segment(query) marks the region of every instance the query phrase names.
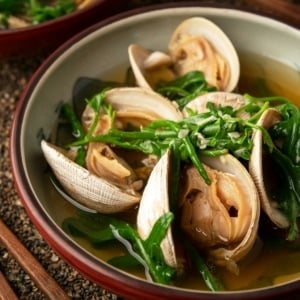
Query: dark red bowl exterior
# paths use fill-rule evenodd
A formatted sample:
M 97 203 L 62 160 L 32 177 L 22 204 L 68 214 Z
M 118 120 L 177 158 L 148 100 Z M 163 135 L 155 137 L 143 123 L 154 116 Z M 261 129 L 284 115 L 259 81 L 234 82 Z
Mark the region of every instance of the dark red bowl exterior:
M 38 25 L 34 25 L 19 29 L 3 30 L 0 31 L 0 58 L 7 58 L 21 55 L 24 56 L 34 55 L 43 51 L 50 51 L 55 49 L 55 48 L 80 31 L 97 22 L 116 13 L 120 12 L 126 2 L 122 0 L 96 0 L 95 3 L 91 4 L 85 8 L 56 19 Z

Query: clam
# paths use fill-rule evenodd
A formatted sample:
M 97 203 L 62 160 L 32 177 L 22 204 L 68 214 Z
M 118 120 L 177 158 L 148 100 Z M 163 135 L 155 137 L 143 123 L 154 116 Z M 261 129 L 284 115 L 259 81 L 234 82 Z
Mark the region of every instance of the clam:
M 181 194 L 180 204 L 181 214 L 181 226 L 183 230 L 193 242 L 195 246 L 207 252 L 208 256 L 213 260 L 216 265 L 225 266 L 234 273 L 238 273 L 238 269 L 237 262 L 244 258 L 251 250 L 256 240 L 257 234 L 260 211 L 260 205 L 257 191 L 253 181 L 245 167 L 235 158 L 229 154 L 216 157 L 200 157 L 212 182 L 209 186 L 207 185 L 199 174 L 195 167 L 189 167 L 185 170 L 183 188 Z
M 170 56 L 166 53 L 159 51 L 152 51 L 145 48 L 135 44 L 129 45 L 128 51 L 130 63 L 133 72 L 138 86 L 150 89 L 154 89 L 158 82 L 163 81 L 171 81 L 175 79 L 176 75 L 172 69 L 172 61 Z
M 198 70 L 203 72 L 208 83 L 214 86 L 219 90 L 224 91 L 233 91 L 239 81 L 240 68 L 238 56 L 234 47 L 229 39 L 226 35 L 219 27 L 209 20 L 201 17 L 194 17 L 183 21 L 176 29 L 172 35 L 168 47 L 168 53 L 157 51 L 152 51 L 137 45 L 130 45 L 128 50 L 130 62 L 138 85 L 149 88 L 155 88 L 156 83 L 161 80 L 168 81 L 192 71 Z
M 86 159 L 86 166 L 87 170 L 98 177 L 109 180 L 109 182 L 125 191 L 139 191 L 143 186 L 142 180 L 138 179 L 136 174 L 132 167 L 123 159 L 114 152 L 110 146 L 104 143 L 89 143 Z
M 125 210 L 138 203 L 141 196 L 132 189 L 131 192 L 122 190 L 111 183 L 93 174 L 70 159 L 61 151 L 61 149 L 43 140 L 41 143 L 42 150 L 46 160 L 63 188 L 71 197 L 83 205 L 90 208 L 103 213 L 113 213 Z
M 105 95 L 105 101 L 110 104 L 116 112 L 116 116 L 118 124 L 128 122 L 139 127 L 144 124 L 146 124 L 150 121 L 158 119 L 167 119 L 176 121 L 182 119 L 182 114 L 169 100 L 150 90 L 138 87 L 124 87 L 120 88 L 115 88 L 107 91 Z M 88 105 L 83 113 L 82 120 L 87 129 L 91 125 L 94 115 L 93 109 Z
M 116 154 L 108 144 L 98 142 L 88 143 L 86 157 L 85 161 L 87 170 L 98 177 L 109 180 L 113 184 L 125 190 L 126 188 L 135 186 L 134 190 L 139 190 L 138 186 L 140 185 L 134 171 L 127 162 Z M 100 113 L 95 127 L 93 131 L 94 136 L 107 133 L 113 126 L 111 117 L 106 114 Z M 95 113 L 91 106 L 87 105 L 82 115 L 82 123 L 85 130 L 88 131 L 92 125 L 95 117 Z
M 206 185 L 194 167 L 187 169 L 186 180 L 186 186 L 183 199 L 183 210 L 182 225 L 185 230 L 197 244 L 199 248 L 208 247 L 208 255 L 213 259 L 216 264 L 225 266 L 236 274 L 238 271 L 237 262 L 246 256 L 253 246 L 256 239 L 260 212 L 259 196 L 254 182 L 246 168 L 235 158 L 232 155 L 228 154 L 217 157 L 200 157 L 207 171 L 213 182 L 210 186 Z M 188 115 L 187 108 L 200 113 L 205 112 L 207 103 L 210 102 L 218 106 L 230 106 L 237 109 L 247 104 L 245 98 L 240 94 L 225 92 L 213 92 L 196 97 L 193 101 L 189 102 L 183 111 L 184 116 Z M 240 112 L 239 117 L 245 119 L 249 118 L 248 113 Z M 197 215 L 200 209 L 204 213 Z
M 201 113 L 207 111 L 207 103 L 211 102 L 217 106 L 230 106 L 234 109 L 238 109 L 243 106 L 246 105 L 246 101 L 244 97 L 241 95 L 236 93 L 222 92 L 211 92 L 197 97 L 188 103 L 183 111 L 184 116 L 188 116 L 188 112 L 187 109 L 190 109 L 199 113 Z M 248 117 L 248 113 L 243 112 L 238 115 L 238 117 L 245 119 Z
M 268 158 L 265 154 L 263 148 L 263 138 L 261 130 L 258 129 L 254 131 L 253 138 L 253 147 L 249 163 L 249 171 L 255 183 L 260 196 L 261 206 L 264 211 L 273 223 L 280 228 L 286 228 L 290 226 L 289 222 L 287 218 L 280 210 L 276 201 L 272 200 L 268 188 L 269 184 L 265 184 L 268 177 L 273 176 L 271 172 L 268 175 L 267 173 L 265 161 L 266 163 Z M 259 120 L 257 124 L 267 129 L 279 121 L 280 121 L 281 117 L 280 113 L 274 108 L 268 108 L 262 115 Z
M 99 143 L 90 143 L 89 146 L 86 165 L 89 169 L 80 166 L 61 149 L 43 140 L 41 144 L 43 153 L 49 165 L 52 169 L 57 179 L 65 190 L 72 197 L 83 205 L 103 213 L 113 213 L 125 210 L 133 206 L 139 202 L 141 197 L 139 190 L 143 187 L 130 166 L 120 158 L 111 150 L 109 146 Z M 136 125 L 142 126 L 141 124 L 157 119 L 165 119 L 178 120 L 182 118 L 181 113 L 167 100 L 161 96 L 149 90 L 145 90 L 141 88 L 117 88 L 106 92 L 105 101 L 111 104 L 116 113 L 116 123 L 119 127 L 126 122 L 136 123 Z M 95 113 L 88 107 L 83 114 L 83 122 L 88 129 Z M 99 122 L 101 125 L 105 124 L 103 131 L 105 132 L 111 125 L 106 121 L 102 122 L 105 118 L 100 114 Z M 101 126 L 96 126 L 95 130 L 98 134 L 102 132 Z
M 170 212 L 169 197 L 169 190 L 170 162 L 170 151 L 167 151 L 160 159 L 154 168 L 145 187 L 139 206 L 137 218 L 137 228 L 140 238 L 147 239 L 156 221 L 165 213 Z M 178 267 L 178 262 L 176 257 L 174 243 L 171 228 L 169 228 L 166 236 L 161 243 L 161 247 L 165 261 L 170 266 L 176 268 Z

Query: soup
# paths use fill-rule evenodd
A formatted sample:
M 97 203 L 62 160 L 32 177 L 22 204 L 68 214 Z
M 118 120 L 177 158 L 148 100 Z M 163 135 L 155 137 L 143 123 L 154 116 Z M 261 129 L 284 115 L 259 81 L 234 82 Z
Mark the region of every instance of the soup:
M 244 53 L 240 55 L 241 69 L 241 77 L 239 85 L 239 90 L 243 93 L 249 93 L 255 95 L 261 96 L 261 93 L 265 91 L 273 95 L 280 95 L 284 96 L 294 103 L 299 107 L 300 106 L 299 93 L 299 82 L 300 78 L 299 69 L 296 65 L 289 67 L 284 64 L 265 56 L 254 55 L 249 53 Z
M 300 248 L 299 241 L 289 242 L 283 242 L 279 240 L 277 234 L 267 240 L 268 230 L 272 227 L 268 222 L 264 216 L 261 220 L 259 235 L 262 237 L 257 239 L 256 243 L 251 252 L 239 265 L 240 271 L 238 276 L 222 268 L 217 267 L 216 272 L 221 278 L 227 290 L 237 290 L 250 289 L 268 286 L 299 278 L 300 266 Z M 299 73 L 293 69 L 266 57 L 253 55 L 250 53 L 240 53 L 241 67 L 241 78 L 238 87 L 240 93 L 249 93 L 253 95 L 260 96 L 267 93 L 285 96 L 294 102 L 299 106 L 299 90 L 297 91 L 300 81 Z M 116 241 L 105 243 L 100 246 L 94 246 L 84 238 L 71 235 L 72 239 L 79 243 L 82 247 L 97 257 L 105 261 L 122 254 L 126 253 L 126 249 Z M 71 205 L 52 188 L 51 191 L 54 201 L 48 204 L 53 216 L 55 216 L 58 223 L 62 224 L 66 218 L 73 217 L 77 218 L 77 210 Z M 190 273 L 175 284 L 181 287 L 202 290 L 207 290 L 206 286 L 196 271 Z M 119 68 L 111 74 L 107 76 L 106 80 L 111 80 L 123 82 L 126 75 L 127 66 Z M 145 279 L 144 269 L 141 267 L 136 267 L 126 271 Z M 122 216 L 127 220 L 135 219 L 136 211 L 134 210 Z M 93 214 L 87 217 L 93 220 Z

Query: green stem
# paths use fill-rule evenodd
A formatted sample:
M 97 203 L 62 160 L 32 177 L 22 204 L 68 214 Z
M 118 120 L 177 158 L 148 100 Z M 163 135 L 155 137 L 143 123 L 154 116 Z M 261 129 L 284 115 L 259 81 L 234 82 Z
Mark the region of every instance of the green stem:
M 85 138 L 85 133 L 80 121 L 78 119 L 73 109 L 70 104 L 66 103 L 62 106 L 62 112 L 69 122 L 72 128 L 73 133 L 74 137 L 78 139 L 82 139 Z M 82 166 L 83 165 L 85 164 L 86 150 L 85 146 L 81 144 L 78 148 L 76 157 L 75 162 Z
M 203 165 L 199 159 L 199 158 L 189 138 L 187 136 L 182 139 L 185 145 L 187 151 L 191 160 L 204 180 L 206 184 L 210 185 L 211 183 L 211 181 L 208 176 L 206 170 L 205 170 Z
M 221 291 L 225 289 L 222 282 L 221 283 L 220 279 L 213 275 L 213 274 L 209 269 L 204 261 L 196 249 L 192 246 L 190 242 L 186 241 L 185 242 L 184 244 L 189 254 L 197 269 L 201 275 L 204 281 L 209 289 L 210 290 L 214 292 L 219 291 Z

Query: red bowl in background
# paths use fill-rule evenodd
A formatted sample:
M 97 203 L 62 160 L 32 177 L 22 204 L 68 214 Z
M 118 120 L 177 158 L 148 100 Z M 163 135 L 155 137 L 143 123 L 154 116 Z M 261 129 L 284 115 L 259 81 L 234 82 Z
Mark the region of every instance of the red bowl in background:
M 53 50 L 62 43 L 83 29 L 95 23 L 120 11 L 126 3 L 126 1 L 120 0 L 97 0 L 86 7 L 82 9 L 50 21 L 45 22 L 37 25 L 33 25 L 23 28 L 3 30 L 0 31 L 0 58 L 6 58 L 21 55 L 33 55 L 39 52 Z

